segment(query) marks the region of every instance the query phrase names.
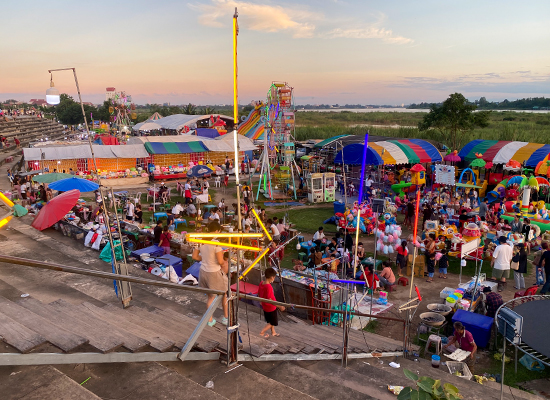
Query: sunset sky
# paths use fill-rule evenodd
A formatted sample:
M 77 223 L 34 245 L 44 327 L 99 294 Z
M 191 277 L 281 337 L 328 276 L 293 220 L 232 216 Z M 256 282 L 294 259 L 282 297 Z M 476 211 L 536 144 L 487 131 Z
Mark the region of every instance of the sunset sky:
M 239 98 L 241 104 L 264 98 L 272 80 L 285 81 L 295 88 L 296 104 L 327 103 L 396 104 L 426 101 L 443 101 L 450 93 L 459 92 L 472 99 L 484 96 L 489 100 L 550 96 L 550 1 L 481 1 L 465 0 L 454 2 L 435 0 L 408 1 L 340 0 L 248 1 L 205 0 L 201 1 L 131 1 L 31 0 L 26 2 L 2 1 L 0 31 L 0 100 L 43 98 L 49 85 L 48 69 L 76 66 L 84 101 L 103 102 L 106 86 L 113 86 L 132 95 L 135 103 L 210 104 L 231 103 L 232 96 L 232 17 L 235 6 L 239 12 Z M 54 81 L 60 91 L 76 95 L 74 80 L 69 72 L 54 73 Z

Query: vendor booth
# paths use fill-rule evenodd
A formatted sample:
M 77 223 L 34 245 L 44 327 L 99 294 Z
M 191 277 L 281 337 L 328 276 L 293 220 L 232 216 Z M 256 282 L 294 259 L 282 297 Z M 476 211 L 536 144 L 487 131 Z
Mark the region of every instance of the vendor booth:
M 76 174 L 85 177 L 90 176 L 90 171 L 95 169 L 89 145 L 74 145 L 72 146 L 29 148 L 23 149 L 23 153 L 28 169 L 47 172 L 67 172 L 72 171 Z M 143 145 L 94 145 L 93 149 L 99 174 L 102 179 L 127 178 L 142 178 L 143 170 L 149 156 Z

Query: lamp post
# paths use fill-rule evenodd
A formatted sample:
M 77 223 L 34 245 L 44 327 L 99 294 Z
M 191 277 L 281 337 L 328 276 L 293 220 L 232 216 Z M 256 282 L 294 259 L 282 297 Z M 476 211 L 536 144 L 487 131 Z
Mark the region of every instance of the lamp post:
M 63 68 L 59 69 L 47 70 L 51 74 L 50 87 L 46 92 L 46 100 L 48 104 L 55 105 L 60 104 L 60 94 L 58 89 L 54 87 L 53 76 L 53 72 L 62 71 L 73 71 L 77 91 L 86 130 L 93 163 L 93 172 L 92 176 L 96 176 L 99 186 L 99 190 L 102 200 L 104 199 L 102 188 L 97 171 L 97 164 L 93 148 L 92 141 L 82 100 L 79 85 L 75 68 Z M 122 251 L 124 263 L 117 263 L 115 247 L 110 227 L 109 215 L 105 206 L 105 216 L 111 249 L 112 257 L 112 262 L 113 272 L 119 274 L 128 275 L 126 256 L 124 250 Z M 132 298 L 132 293 L 130 283 L 126 281 L 116 281 L 115 293 L 120 293 L 120 298 L 124 308 L 128 307 Z M 116 246 L 122 246 L 122 233 L 120 229 L 120 224 L 116 223 L 116 227 L 121 243 Z M 115 217 L 118 223 L 118 218 L 115 206 Z

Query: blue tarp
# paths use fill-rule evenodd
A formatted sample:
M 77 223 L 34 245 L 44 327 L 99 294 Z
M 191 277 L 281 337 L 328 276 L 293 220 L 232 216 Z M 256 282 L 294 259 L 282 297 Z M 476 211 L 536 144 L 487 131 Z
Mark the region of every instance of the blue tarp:
M 355 143 L 345 146 L 343 150 L 344 160 L 345 165 L 362 165 L 363 158 L 364 144 Z M 383 165 L 383 161 L 376 151 L 369 147 L 367 151 L 366 165 Z M 334 161 L 335 164 L 342 164 L 342 151 L 339 151 Z
M 207 128 L 197 128 L 196 131 L 196 136 L 211 138 L 216 138 L 220 136 L 219 132 L 215 129 Z

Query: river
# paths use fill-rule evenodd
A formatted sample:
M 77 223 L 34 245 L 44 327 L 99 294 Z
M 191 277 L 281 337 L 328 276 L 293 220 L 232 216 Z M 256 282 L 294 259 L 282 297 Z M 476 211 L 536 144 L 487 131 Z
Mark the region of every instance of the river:
M 388 112 L 411 113 L 422 112 L 424 113 L 429 112 L 429 109 L 418 109 L 396 108 L 380 108 L 358 109 L 301 109 L 298 105 L 295 111 L 316 112 L 352 112 L 357 113 L 380 112 Z M 540 113 L 550 113 L 550 110 L 493 110 L 492 111 L 500 112 L 511 111 L 509 112 Z

